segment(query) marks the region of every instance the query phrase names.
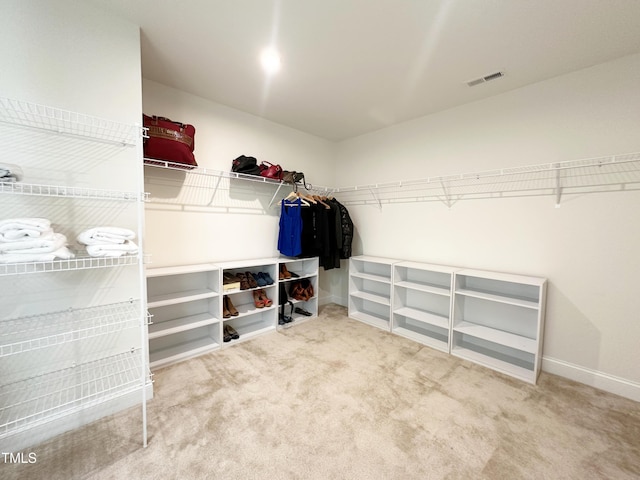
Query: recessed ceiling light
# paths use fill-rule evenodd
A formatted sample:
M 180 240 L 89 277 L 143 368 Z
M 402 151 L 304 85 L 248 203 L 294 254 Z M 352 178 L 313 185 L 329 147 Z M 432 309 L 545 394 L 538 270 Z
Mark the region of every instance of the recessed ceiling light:
M 269 48 L 264 49 L 261 55 L 260 60 L 262 65 L 264 69 L 268 74 L 273 74 L 280 70 L 281 64 L 281 60 L 280 55 L 276 49 L 272 47 L 267 47 Z

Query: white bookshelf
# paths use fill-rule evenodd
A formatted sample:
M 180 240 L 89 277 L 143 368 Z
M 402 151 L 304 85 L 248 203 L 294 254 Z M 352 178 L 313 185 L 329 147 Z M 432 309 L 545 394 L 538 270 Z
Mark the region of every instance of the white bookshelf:
M 393 309 L 392 332 L 431 347 L 449 353 L 450 338 L 453 274 L 457 270 L 453 267 L 412 262 L 400 262 L 393 265 Z
M 540 371 L 543 340 L 546 287 L 547 282 L 544 278 L 474 270 L 459 270 L 455 274 L 451 353 L 455 355 L 531 383 L 535 384 Z
M 277 326 L 278 302 L 278 258 L 262 258 L 220 263 L 216 263 L 222 274 L 227 273 L 234 275 L 250 273 L 254 276 L 259 273 L 267 273 L 274 283 L 268 285 L 245 289 L 237 289 L 224 292 L 224 296 L 228 297 L 239 314 L 228 318 L 222 318 L 222 303 L 220 307 L 220 317 L 222 321 L 222 330 L 226 324 L 230 326 L 238 333 L 239 337 L 228 342 L 223 342 L 223 347 L 232 346 L 259 336 L 276 330 Z M 254 292 L 258 290 L 264 290 L 266 295 L 272 302 L 272 306 L 257 307 L 254 300 Z
M 147 269 L 148 310 L 151 316 L 148 335 L 149 343 L 150 366 L 154 369 L 216 350 L 221 346 L 221 298 L 221 276 L 219 267 L 209 263 L 205 264 Z
M 367 256 L 352 256 L 349 261 L 349 296 L 348 311 L 349 317 L 387 331 L 391 331 L 392 299 L 392 267 L 398 260 L 388 258 Z
M 318 257 L 298 259 L 294 258 L 280 257 L 278 265 L 278 275 L 283 265 L 292 275 L 296 275 L 291 278 L 278 278 L 279 285 L 284 285 L 289 300 L 293 305 L 293 312 L 288 304 L 284 309 L 284 314 L 292 317 L 293 322 L 282 325 L 279 324 L 279 328 L 291 326 L 295 325 L 318 316 L 318 277 L 319 261 Z M 297 281 L 307 278 L 313 287 L 314 293 L 313 297 L 305 301 L 293 299 L 290 294 L 291 286 Z M 295 308 L 300 308 L 307 311 L 313 315 L 308 316 L 295 312 Z M 279 308 L 279 314 L 283 314 L 283 309 Z

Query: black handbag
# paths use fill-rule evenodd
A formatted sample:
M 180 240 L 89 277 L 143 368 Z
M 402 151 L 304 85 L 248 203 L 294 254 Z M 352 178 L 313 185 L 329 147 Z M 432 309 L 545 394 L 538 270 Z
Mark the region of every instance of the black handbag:
M 254 157 L 242 155 L 232 161 L 232 172 L 250 175 L 254 175 L 259 176 L 261 170 L 257 163 L 257 159 Z

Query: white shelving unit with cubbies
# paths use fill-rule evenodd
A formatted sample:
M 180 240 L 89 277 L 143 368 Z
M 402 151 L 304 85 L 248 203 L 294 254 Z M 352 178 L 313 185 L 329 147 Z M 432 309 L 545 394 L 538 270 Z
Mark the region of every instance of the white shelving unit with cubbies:
M 91 257 L 76 240 L 77 235 L 90 228 L 105 226 L 121 227 L 134 231 L 138 247 L 142 242 L 144 207 L 142 168 L 142 132 L 141 127 L 22 101 L 0 98 L 0 157 L 18 173 L 15 182 L 0 183 L 3 209 L 0 220 L 35 218 L 48 219 L 54 232 L 65 235 L 69 252 L 58 252 L 25 259 L 0 251 L 0 289 L 3 293 L 0 336 L 0 446 L 4 452 L 15 452 L 56 435 L 136 404 L 142 404 L 142 438 L 146 447 L 146 401 L 152 393 L 148 364 L 146 296 L 142 253 L 113 257 Z
M 306 258 L 299 259 L 283 257 L 279 259 L 278 270 L 278 275 L 279 283 L 283 285 L 287 293 L 288 299 L 293 304 L 293 313 L 289 305 L 285 306 L 284 311 L 284 315 L 292 318 L 292 322 L 286 323 L 282 326 L 293 325 L 318 316 L 318 273 L 319 261 L 318 257 Z M 313 287 L 314 294 L 309 300 L 299 300 L 292 297 L 290 293 L 291 289 L 295 282 L 303 281 L 308 280 Z M 312 315 L 305 315 L 299 311 L 305 311 Z M 283 320 L 279 318 L 279 324 Z M 280 315 L 283 311 L 280 308 Z
M 473 270 L 460 270 L 455 273 L 451 352 L 455 355 L 531 383 L 535 384 L 540 371 L 547 281 L 543 278 Z
M 349 259 L 349 298 L 348 313 L 350 317 L 379 328 L 390 331 L 392 308 L 392 279 L 393 273 L 392 266 L 400 260 L 368 256 L 356 256 Z
M 392 332 L 431 347 L 449 353 L 452 301 L 453 273 L 457 270 L 453 267 L 409 262 L 401 262 L 393 265 L 393 309 Z
M 211 263 L 194 265 L 147 269 L 148 310 L 151 316 L 151 322 L 149 326 L 149 347 L 151 368 L 157 368 L 213 351 L 221 347 L 221 286 L 220 269 Z
M 224 342 L 223 346 L 236 344 L 266 333 L 276 330 L 277 322 L 278 296 L 278 258 L 258 259 L 217 263 L 224 278 L 225 274 L 235 276 L 239 274 L 246 275 L 247 271 L 255 277 L 260 273 L 267 274 L 272 283 L 252 288 L 237 288 L 224 290 L 223 300 L 221 304 L 222 334 L 224 339 L 225 326 L 229 326 L 238 334 L 239 338 Z M 224 297 L 228 298 L 232 305 L 238 313 L 234 317 L 233 315 L 223 318 L 222 307 L 225 301 Z M 257 306 L 254 297 L 262 289 L 272 304 L 266 306 Z

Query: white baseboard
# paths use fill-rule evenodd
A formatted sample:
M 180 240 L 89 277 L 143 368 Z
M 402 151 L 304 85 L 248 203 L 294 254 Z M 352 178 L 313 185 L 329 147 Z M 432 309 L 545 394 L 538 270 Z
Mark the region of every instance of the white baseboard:
M 635 382 L 601 372 L 593 370 L 553 358 L 544 356 L 542 360 L 542 370 L 546 372 L 576 381 L 635 401 L 640 402 L 640 383 Z

